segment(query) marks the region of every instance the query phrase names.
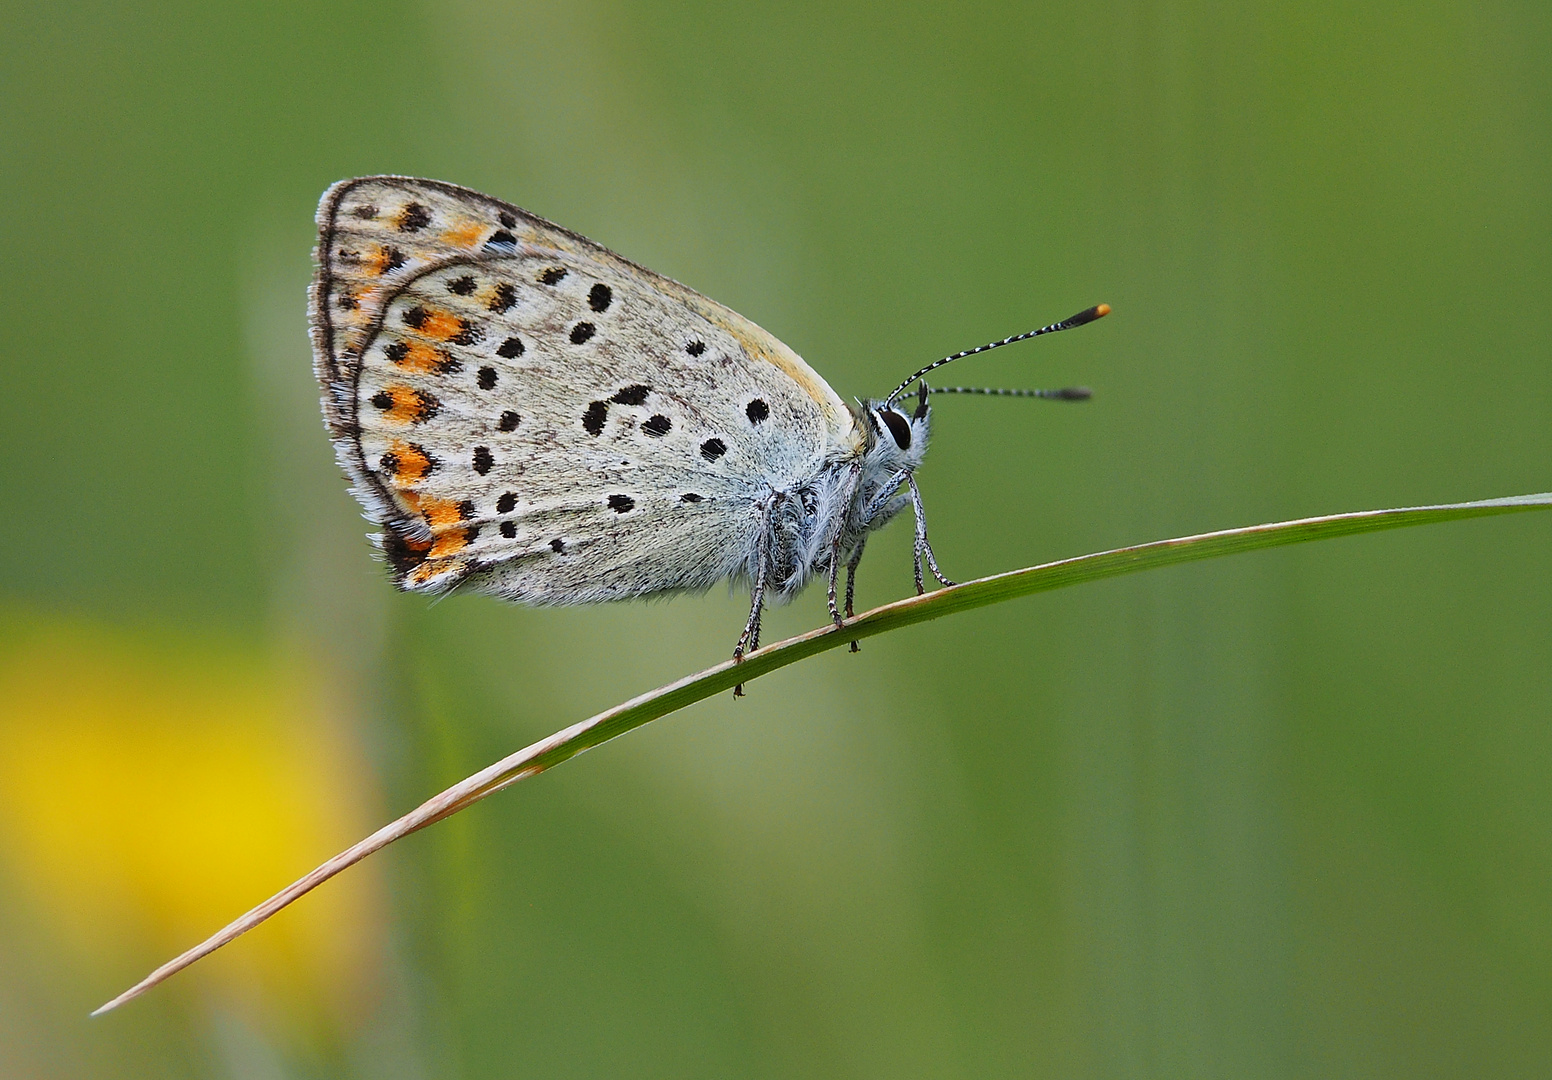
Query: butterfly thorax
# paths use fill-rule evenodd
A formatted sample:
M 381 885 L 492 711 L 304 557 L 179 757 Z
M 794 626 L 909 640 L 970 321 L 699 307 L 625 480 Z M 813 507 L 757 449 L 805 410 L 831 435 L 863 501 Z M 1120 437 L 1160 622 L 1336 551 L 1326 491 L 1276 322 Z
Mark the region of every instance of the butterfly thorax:
M 757 578 L 762 556 L 761 529 L 765 530 L 763 555 L 774 602 L 786 602 L 814 577 L 828 572 L 833 557 L 848 565 L 859 554 L 870 532 L 883 526 L 910 503 L 910 494 L 900 492 L 905 478 L 919 467 L 929 444 L 930 410 L 920 405 L 912 416 L 879 400 L 868 400 L 851 407 L 852 425 L 843 444 L 827 456 L 814 473 L 787 487 L 772 486 L 752 512 L 758 513 L 769 505 L 768 527 L 763 523 L 751 540 L 739 577 L 752 581 Z

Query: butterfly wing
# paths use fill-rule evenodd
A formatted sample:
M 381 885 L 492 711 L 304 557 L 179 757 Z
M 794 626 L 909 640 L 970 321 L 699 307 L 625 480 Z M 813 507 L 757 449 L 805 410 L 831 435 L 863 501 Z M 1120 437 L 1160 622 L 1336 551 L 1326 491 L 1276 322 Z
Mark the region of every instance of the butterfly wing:
M 824 381 L 783 343 L 718 303 L 516 207 L 452 185 L 396 176 L 341 181 L 326 193 L 319 208 L 318 270 L 310 294 L 310 318 L 326 419 L 340 459 L 371 519 L 386 526 L 381 542 L 401 588 L 438 592 L 459 585 L 534 603 L 586 602 L 709 585 L 741 566 L 759 523 L 755 502 L 761 491 L 812 476 L 829 452 L 855 438 L 850 412 Z

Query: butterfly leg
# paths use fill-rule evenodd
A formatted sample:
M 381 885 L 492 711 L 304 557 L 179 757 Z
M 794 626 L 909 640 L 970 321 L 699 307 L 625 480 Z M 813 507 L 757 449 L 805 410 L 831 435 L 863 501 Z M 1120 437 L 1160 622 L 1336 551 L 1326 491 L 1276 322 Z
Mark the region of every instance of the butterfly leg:
M 866 537 L 859 541 L 857 549 L 847 563 L 847 584 L 845 592 L 845 615 L 849 618 L 854 616 L 855 575 L 863 554 Z
M 846 511 L 836 518 L 833 537 L 830 544 L 830 553 L 827 596 L 829 611 L 836 628 L 842 627 L 844 621 L 838 606 L 837 595 L 841 548 L 846 522 Z M 860 466 L 853 465 L 842 490 L 839 501 L 841 506 L 849 508 L 860 479 Z M 850 616 L 850 588 L 848 588 L 847 607 L 847 616 Z
M 772 520 L 775 507 L 780 498 L 779 494 L 774 494 L 763 509 L 756 550 L 757 572 L 751 600 L 751 611 L 746 626 L 733 651 L 734 662 L 740 662 L 746 652 L 751 652 L 759 648 L 760 627 L 770 550 Z M 734 688 L 734 697 L 744 697 L 743 686 L 742 682 Z
M 934 577 L 946 587 L 953 587 L 955 583 L 942 574 L 938 566 L 928 538 L 924 506 L 913 475 L 907 474 L 906 479 L 910 489 L 916 528 L 915 551 L 915 574 L 918 595 L 924 594 L 923 563 L 929 568 Z
M 734 662 L 740 662 L 745 652 L 758 650 L 766 571 L 763 555 L 752 596 L 751 612 L 745 628 L 734 650 L 733 656 Z M 735 698 L 744 696 L 743 683 L 738 683 L 733 690 Z
M 847 562 L 847 581 L 845 593 L 845 615 L 848 619 L 854 616 L 854 610 L 853 606 L 855 586 L 855 576 L 862 557 L 866 536 L 864 535 L 855 552 Z M 860 643 L 854 640 L 850 644 L 850 651 L 854 653 L 860 651 Z
M 827 591 L 827 598 L 829 611 L 834 625 L 839 628 L 845 624 L 838 603 L 838 582 L 840 558 L 840 538 L 838 534 L 831 546 L 830 562 L 828 574 Z
M 745 653 L 753 651 L 758 648 L 763 601 L 766 581 L 765 546 L 762 542 L 760 549 L 760 564 L 751 599 L 751 610 L 746 626 L 735 647 L 733 654 L 735 661 L 741 661 Z
M 861 515 L 864 525 L 869 525 L 875 517 L 894 498 L 897 488 L 905 481 L 909 474 L 909 469 L 901 469 L 891 476 L 878 490 L 872 501 L 864 510 Z

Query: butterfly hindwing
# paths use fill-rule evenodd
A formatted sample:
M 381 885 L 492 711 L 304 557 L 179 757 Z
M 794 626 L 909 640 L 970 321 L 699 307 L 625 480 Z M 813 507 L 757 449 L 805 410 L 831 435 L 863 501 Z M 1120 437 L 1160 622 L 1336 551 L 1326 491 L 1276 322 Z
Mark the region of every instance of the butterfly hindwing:
M 708 585 L 736 569 L 758 524 L 751 508 L 758 489 L 809 469 L 849 428 L 849 414 L 827 385 L 780 342 L 722 306 L 515 207 L 448 185 L 386 176 L 336 184 L 320 206 L 319 270 L 312 292 L 313 334 L 326 414 L 341 459 L 370 515 L 388 528 L 382 542 L 402 588 L 438 590 L 460 585 L 537 603 L 583 602 Z

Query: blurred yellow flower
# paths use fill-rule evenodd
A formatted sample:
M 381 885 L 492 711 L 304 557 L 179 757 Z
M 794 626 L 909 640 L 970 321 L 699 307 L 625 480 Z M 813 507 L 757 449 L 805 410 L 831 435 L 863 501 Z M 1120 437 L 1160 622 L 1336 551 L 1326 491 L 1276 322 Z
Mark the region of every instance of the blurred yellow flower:
M 368 781 L 355 747 L 340 729 L 323 674 L 299 655 L 125 635 L 75 624 L 11 619 L 0 632 L 0 860 L 28 918 L 58 939 L 42 944 L 74 960 L 107 995 L 228 921 L 354 839 L 367 823 Z M 223 1009 L 235 1008 L 279 1034 L 319 1036 L 317 1025 L 350 1027 L 373 1007 L 383 923 L 373 870 L 363 866 L 184 976 L 186 987 Z

